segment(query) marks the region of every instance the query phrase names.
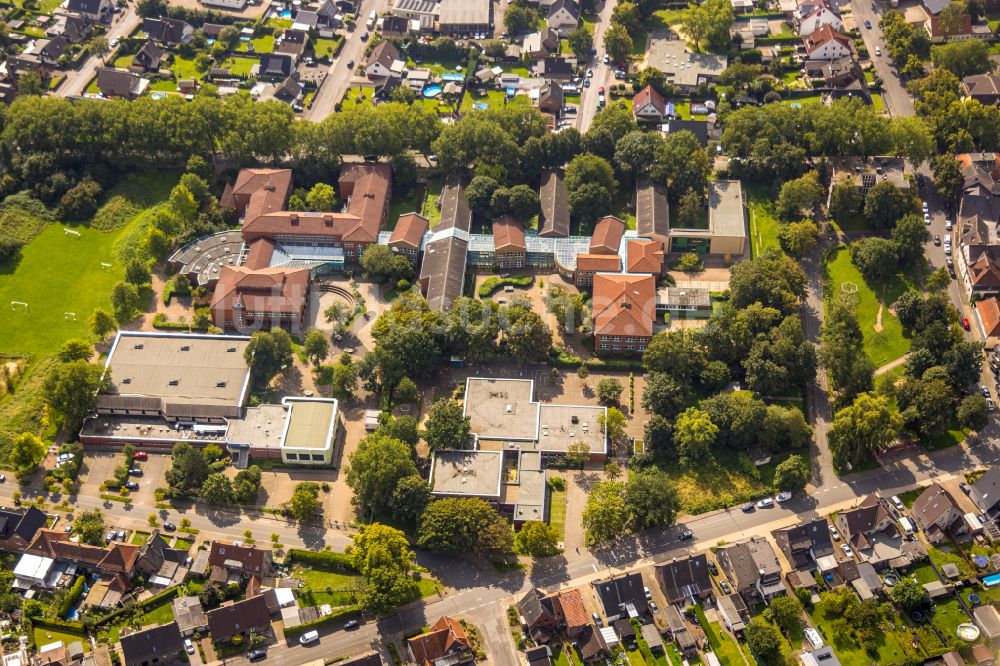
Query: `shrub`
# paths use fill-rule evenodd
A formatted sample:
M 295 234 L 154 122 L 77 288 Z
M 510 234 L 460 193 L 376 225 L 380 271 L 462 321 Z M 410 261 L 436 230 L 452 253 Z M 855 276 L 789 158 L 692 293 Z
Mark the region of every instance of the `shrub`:
M 141 209 L 125 197 L 120 195 L 116 195 L 103 204 L 96 212 L 91 223 L 92 228 L 102 231 L 109 231 L 117 229 L 123 226 L 131 219 L 140 213 Z
M 289 563 L 299 563 L 307 566 L 338 570 L 351 572 L 355 571 L 351 556 L 344 553 L 339 553 L 331 551 L 324 551 L 316 552 L 300 549 L 290 549 L 286 558 Z
M 480 286 L 478 290 L 478 294 L 480 298 L 486 298 L 502 287 L 507 285 L 514 286 L 527 287 L 531 286 L 534 278 L 530 275 L 514 275 L 506 278 L 502 278 L 494 276 L 486 279 Z

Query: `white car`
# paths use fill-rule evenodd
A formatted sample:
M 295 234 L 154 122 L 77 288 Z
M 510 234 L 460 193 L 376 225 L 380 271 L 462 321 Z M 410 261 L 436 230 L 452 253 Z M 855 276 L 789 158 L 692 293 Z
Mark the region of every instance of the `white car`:
M 923 203 L 922 201 L 922 209 L 925 213 L 928 212 L 929 208 L 928 204 L 925 200 Z
M 185 649 L 188 654 L 194 654 L 195 650 L 193 643 L 190 639 L 185 639 L 184 643 Z
M 604 54 L 602 60 L 603 64 L 609 64 L 610 59 L 608 54 Z
M 898 496 L 891 496 L 891 500 L 896 509 L 901 512 L 905 509 L 904 505 L 901 500 Z
M 950 244 L 945 244 L 944 249 L 945 254 L 947 255 L 951 255 L 952 253 L 952 249 Z
M 953 224 L 951 220 L 946 220 L 946 229 L 947 231 L 951 231 L 953 226 Z
M 774 502 L 770 497 L 761 499 L 757 503 L 757 507 L 762 509 L 765 508 L 769 508 L 773 506 Z
M 837 529 L 834 525 L 830 525 L 829 528 L 830 533 L 834 541 L 839 541 L 841 537 Z
M 841 549 L 846 556 L 850 558 L 853 558 L 853 552 L 851 548 L 846 544 L 842 544 Z
M 644 586 L 644 595 L 646 600 L 650 600 L 652 596 L 651 593 L 650 589 L 646 586 Z
M 881 51 L 880 46 L 876 46 L 875 49 L 875 55 L 877 56 L 881 56 Z
M 594 74 L 593 69 L 588 69 L 586 73 L 587 78 L 592 78 Z
M 931 218 L 929 214 L 930 213 L 925 212 L 923 216 L 924 218 L 925 224 L 929 225 L 931 222 Z
M 776 502 L 781 503 L 787 501 L 792 498 L 792 493 L 788 491 L 782 491 L 777 494 L 774 498 Z

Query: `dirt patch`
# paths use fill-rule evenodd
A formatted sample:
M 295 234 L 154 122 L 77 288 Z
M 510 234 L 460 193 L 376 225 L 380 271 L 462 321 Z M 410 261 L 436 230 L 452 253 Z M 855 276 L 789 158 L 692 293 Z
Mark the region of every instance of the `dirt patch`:
M 873 326 L 874 332 L 882 332 L 883 328 L 882 320 L 883 310 L 884 306 L 880 302 L 879 308 L 877 314 L 876 321 Z

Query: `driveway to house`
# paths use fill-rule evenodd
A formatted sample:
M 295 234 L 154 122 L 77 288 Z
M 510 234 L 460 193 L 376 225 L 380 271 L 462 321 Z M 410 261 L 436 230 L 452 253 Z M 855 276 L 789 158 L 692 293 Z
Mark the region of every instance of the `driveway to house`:
M 90 56 L 78 70 L 68 72 L 66 78 L 56 91 L 58 95 L 66 97 L 82 96 L 90 82 L 96 74 L 98 68 L 104 66 L 102 60 L 95 56 Z M 134 4 L 128 4 L 120 14 L 115 15 L 115 20 L 105 36 L 110 41 L 114 39 L 122 39 L 129 36 L 139 24 L 140 18 Z M 113 59 L 113 54 L 108 56 L 109 61 Z

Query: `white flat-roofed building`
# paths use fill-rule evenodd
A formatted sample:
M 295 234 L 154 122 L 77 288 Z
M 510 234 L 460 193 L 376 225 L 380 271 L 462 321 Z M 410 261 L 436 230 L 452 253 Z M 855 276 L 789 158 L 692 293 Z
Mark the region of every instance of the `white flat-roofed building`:
M 331 464 L 338 424 L 338 403 L 337 399 L 313 398 L 292 398 L 286 397 L 281 402 L 287 413 L 280 447 L 282 462 L 302 464 Z
M 23 554 L 18 561 L 14 568 L 15 586 L 21 589 L 29 589 L 33 587 L 46 587 L 55 563 L 53 558 L 30 554 Z

